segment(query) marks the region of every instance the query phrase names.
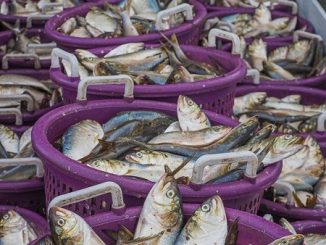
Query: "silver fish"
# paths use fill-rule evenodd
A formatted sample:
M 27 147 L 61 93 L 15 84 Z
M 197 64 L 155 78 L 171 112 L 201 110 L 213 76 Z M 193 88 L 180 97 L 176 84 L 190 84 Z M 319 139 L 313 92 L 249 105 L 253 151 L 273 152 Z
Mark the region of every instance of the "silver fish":
M 295 235 L 291 235 L 283 237 L 272 242 L 267 245 L 303 245 L 304 240 L 304 236 L 300 234 L 293 234 Z
M 19 150 L 19 138 L 17 134 L 8 127 L 4 125 L 0 124 L 0 142 L 5 151 L 7 152 L 8 156 L 9 157 L 13 157 L 18 154 Z
M 304 241 L 305 245 L 321 245 L 326 244 L 326 237 L 325 235 L 315 234 L 309 233 L 311 234 L 305 234 L 304 237 Z
M 104 58 L 112 57 L 117 56 L 124 55 L 132 53 L 135 53 L 139 51 L 144 50 L 144 43 L 126 43 L 128 44 L 123 44 L 113 49 L 104 56 Z
M 34 151 L 32 145 L 32 141 L 31 137 L 32 127 L 31 127 L 25 131 L 21 137 L 19 143 L 19 152 L 18 157 L 22 157 L 22 158 L 26 157 L 30 157 L 34 156 Z

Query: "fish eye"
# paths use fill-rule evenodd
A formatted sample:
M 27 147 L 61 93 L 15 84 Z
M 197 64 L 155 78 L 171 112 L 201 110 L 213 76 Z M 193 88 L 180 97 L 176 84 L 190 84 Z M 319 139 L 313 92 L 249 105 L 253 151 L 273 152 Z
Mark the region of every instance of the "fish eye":
M 58 225 L 62 227 L 65 223 L 66 222 L 62 219 L 59 219 L 57 222 Z
M 191 100 L 189 100 L 188 103 L 189 106 L 191 106 L 195 103 Z
M 136 155 L 138 158 L 142 158 L 143 154 L 141 152 L 137 152 Z
M 175 196 L 175 192 L 173 190 L 169 190 L 168 192 L 167 190 L 166 196 L 169 198 L 173 198 Z
M 284 139 L 285 137 L 285 140 L 288 140 L 292 138 L 292 136 L 290 135 L 285 135 Z
M 5 220 L 9 219 L 9 215 L 7 214 L 6 213 L 3 217 L 4 221 Z
M 201 211 L 208 212 L 210 211 L 210 205 L 206 204 L 204 204 L 201 209 L 203 210 Z

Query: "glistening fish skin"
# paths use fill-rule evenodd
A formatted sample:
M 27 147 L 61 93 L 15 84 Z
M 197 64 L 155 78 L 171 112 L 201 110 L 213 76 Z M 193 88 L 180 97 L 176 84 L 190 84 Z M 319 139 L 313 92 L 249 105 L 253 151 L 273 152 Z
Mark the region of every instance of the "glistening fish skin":
M 267 245 L 303 245 L 304 240 L 304 236 L 300 234 L 294 234 L 296 235 L 291 235 L 283 237 L 272 242 Z

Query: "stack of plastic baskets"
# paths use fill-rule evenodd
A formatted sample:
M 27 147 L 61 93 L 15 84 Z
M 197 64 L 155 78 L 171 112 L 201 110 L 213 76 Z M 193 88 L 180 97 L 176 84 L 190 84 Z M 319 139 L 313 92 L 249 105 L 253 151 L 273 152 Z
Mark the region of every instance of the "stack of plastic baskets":
M 141 204 L 152 186 L 152 182 L 143 180 L 109 174 L 92 169 L 73 160 L 65 156 L 53 147 L 54 141 L 61 137 L 65 130 L 72 125 L 84 119 L 92 119 L 101 123 L 105 122 L 117 113 L 122 111 L 143 110 L 151 110 L 165 113 L 176 117 L 176 105 L 167 103 L 147 100 L 135 100 L 131 102 L 124 100 L 100 100 L 83 103 L 71 104 L 52 111 L 38 121 L 33 128 L 32 137 L 34 149 L 43 162 L 45 169 L 45 182 L 46 202 L 48 203 L 56 196 L 92 185 L 107 181 L 113 181 L 119 184 L 123 189 L 125 199 L 128 206 L 133 206 Z M 266 168 L 256 176 L 256 172 L 251 173 L 250 177 L 233 182 L 219 185 L 209 184 L 203 184 L 200 175 L 193 176 L 192 185 L 188 186 L 184 185 L 180 186 L 184 201 L 190 203 L 199 203 L 218 192 L 224 201 L 226 206 L 243 210 L 253 213 L 257 212 L 264 189 L 273 184 L 279 176 L 282 167 L 279 162 Z M 110 203 L 111 201 L 107 199 L 96 198 L 79 206 L 75 205 L 72 209 L 81 214 L 97 212 L 101 210 L 103 201 Z M 206 112 L 213 125 L 219 124 L 235 126 L 235 122 L 227 117 L 210 112 Z M 208 160 L 198 159 L 197 172 L 212 161 L 218 163 L 219 156 L 212 155 Z M 249 157 L 250 165 L 256 163 L 258 159 L 253 159 L 254 154 L 251 153 Z M 236 157 L 232 156 L 230 160 L 238 161 Z M 86 96 L 85 90 L 83 96 Z
M 85 194 L 94 197 L 111 192 L 113 201 L 114 199 L 115 201 L 112 208 L 112 211 L 94 215 L 85 218 L 86 221 L 107 245 L 116 244 L 102 231 L 107 230 L 117 231 L 122 224 L 132 231 L 135 229 L 142 207 L 138 206 L 129 208 L 125 208 L 121 188 L 113 182 L 107 182 L 79 191 L 56 197 L 51 203 L 50 206 L 64 206 L 71 207 L 72 204 L 86 199 Z M 267 221 L 257 216 L 237 210 L 226 208 L 226 213 L 228 221 L 228 225 L 236 219 L 239 219 L 238 230 L 237 245 L 245 245 L 249 244 L 256 245 L 267 244 L 277 239 L 290 234 L 289 232 L 278 225 Z M 198 204 L 183 204 L 183 211 L 185 219 L 189 218 L 199 206 Z
M 66 50 L 73 50 L 77 48 L 86 49 L 97 47 L 117 46 L 126 43 L 135 42 L 158 43 L 164 41 L 164 38 L 157 32 L 155 32 L 135 37 L 123 37 L 104 39 L 106 38 L 81 38 L 68 36 L 56 30 L 68 19 L 75 16 L 84 16 L 93 6 L 101 7 L 105 4 L 103 3 L 85 4 L 65 11 L 58 14 L 53 17 L 46 23 L 45 30 L 50 39 L 56 42 L 59 47 Z M 192 44 L 196 45 L 198 43 L 201 26 L 207 12 L 204 6 L 200 3 L 194 0 L 189 0 L 187 4 L 186 3 L 178 6 L 172 9 L 168 9 L 160 12 L 159 17 L 156 21 L 156 26 L 160 29 L 161 19 L 173 14 L 180 12 L 185 12 L 187 21 L 179 26 L 161 32 L 168 37 L 175 33 L 177 36 L 180 43 L 185 44 Z M 196 16 L 192 16 L 194 12 Z
M 198 81 L 191 83 L 186 83 L 159 85 L 134 85 L 134 97 L 137 99 L 151 99 L 161 101 L 176 103 L 178 96 L 182 94 L 190 97 L 203 108 L 221 114 L 230 116 L 233 104 L 236 85 L 243 80 L 246 74 L 246 69 L 245 65 L 238 55 L 230 55 L 229 53 L 211 49 L 205 49 L 200 47 L 181 45 L 181 47 L 188 57 L 197 61 L 211 64 L 214 59 L 224 69 L 225 74 L 211 79 Z M 90 100 L 121 97 L 123 90 L 123 86 L 115 84 L 124 82 L 133 87 L 133 80 L 128 76 L 124 75 L 116 76 L 88 77 L 81 80 L 78 73 L 78 64 L 75 56 L 59 49 L 54 49 L 52 56 L 52 66 L 50 70 L 50 74 L 52 81 L 63 88 L 63 96 L 66 103 L 72 103 L 76 101 L 76 97 L 81 98 L 77 93 L 78 89 L 87 89 L 87 96 Z M 70 77 L 61 72 L 59 58 L 65 59 L 71 63 L 72 71 L 72 76 Z M 112 47 L 90 50 L 97 55 L 102 56 L 108 52 Z M 93 84 L 98 84 L 102 86 L 95 86 L 87 87 Z M 156 47 L 156 45 L 146 45 L 146 47 Z M 116 83 L 113 85 L 107 85 L 111 83 Z
M 264 199 L 263 199 L 261 203 L 260 211 L 262 211 L 262 213 L 269 213 L 273 215 L 273 217 L 279 218 L 283 217 L 287 219 L 292 221 L 303 220 L 308 220 L 321 221 L 325 222 L 326 213 L 326 209 L 324 208 L 315 208 L 311 209 L 307 208 L 297 208 L 293 206 L 293 204 L 288 205 L 277 203 Z M 321 143 L 320 145 L 324 156 L 326 156 L 326 143 Z M 291 190 L 289 190 L 289 193 L 292 194 Z

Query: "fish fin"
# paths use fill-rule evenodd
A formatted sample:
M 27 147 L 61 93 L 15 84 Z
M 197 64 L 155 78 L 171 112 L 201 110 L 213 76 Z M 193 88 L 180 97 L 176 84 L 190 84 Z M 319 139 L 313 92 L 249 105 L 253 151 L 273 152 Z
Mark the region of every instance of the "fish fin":
M 231 224 L 229 229 L 228 232 L 225 242 L 225 245 L 235 245 L 237 241 L 238 233 L 239 232 L 238 229 L 239 217 L 237 217 Z
M 306 201 L 306 208 L 314 208 L 316 206 L 317 200 L 317 195 L 312 196 L 314 197 L 308 197 Z
M 294 192 L 292 193 L 296 204 L 299 208 L 305 208 L 305 206 L 301 201 L 297 194 Z

